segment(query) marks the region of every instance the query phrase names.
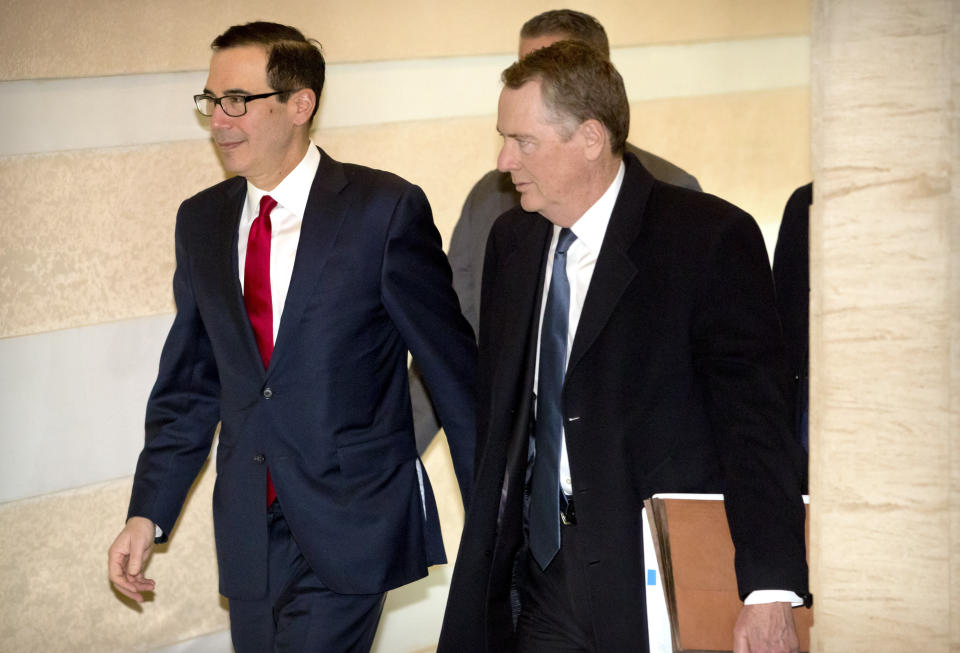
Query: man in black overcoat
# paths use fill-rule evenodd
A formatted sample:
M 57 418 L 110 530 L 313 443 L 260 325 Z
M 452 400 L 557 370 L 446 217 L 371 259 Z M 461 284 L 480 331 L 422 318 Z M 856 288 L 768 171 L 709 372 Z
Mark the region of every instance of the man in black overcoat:
M 504 72 L 497 127 L 505 141 L 498 162 L 521 194 L 521 206 L 504 214 L 493 227 L 487 248 L 481 303 L 477 470 L 439 645 L 440 652 L 566 651 L 633 652 L 647 650 L 641 529 L 641 502 L 655 492 L 722 492 L 736 551 L 736 573 L 744 605 L 735 631 L 736 651 L 792 651 L 798 646 L 791 610 L 808 592 L 799 468 L 803 456 L 791 435 L 785 389 L 787 377 L 767 255 L 759 229 L 750 216 L 721 199 L 657 181 L 624 147 L 629 125 L 629 109 L 621 78 L 609 61 L 581 42 L 563 41 L 529 54 Z

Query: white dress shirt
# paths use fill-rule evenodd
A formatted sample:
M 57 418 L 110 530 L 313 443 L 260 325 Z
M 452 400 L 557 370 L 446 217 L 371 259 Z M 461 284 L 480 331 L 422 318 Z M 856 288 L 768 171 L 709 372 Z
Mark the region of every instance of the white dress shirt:
M 270 266 L 271 294 L 273 314 L 273 338 L 275 344 L 295 261 L 303 218 L 309 195 L 321 158 L 319 149 L 310 141 L 305 155 L 298 165 L 271 191 L 260 190 L 248 180 L 246 198 L 239 223 L 238 248 L 239 276 L 242 289 L 244 284 L 245 261 L 250 228 L 254 220 L 258 217 L 260 201 L 264 195 L 268 195 L 278 202 L 270 215 L 272 228 L 271 233 Z
M 566 271 L 570 289 L 569 313 L 566 360 L 568 361 L 584 303 L 609 222 L 624 179 L 625 165 L 621 162 L 617 175 L 607 190 L 569 229 L 577 236 L 568 249 L 566 257 Z M 540 335 L 546 305 L 547 295 L 546 289 L 550 288 L 554 255 L 561 227 L 554 225 L 546 266 L 543 294 L 540 311 L 534 389 L 538 387 Z M 802 600 L 795 592 L 773 589 L 752 591 L 744 601 L 745 605 L 779 602 L 789 602 L 796 606 L 802 605 Z M 568 496 L 573 495 L 573 483 L 567 451 L 565 429 L 562 429 L 562 441 L 559 478 L 562 491 Z
M 569 313 L 566 356 L 568 362 L 583 306 L 609 221 L 625 175 L 625 165 L 621 162 L 617 175 L 607 190 L 570 228 L 576 237 L 567 250 L 566 259 L 566 271 L 570 289 Z M 553 261 L 561 227 L 554 225 L 547 261 L 538 332 L 541 333 L 547 297 L 552 277 Z M 566 495 L 572 496 L 573 488 L 565 439 L 565 430 L 562 430 L 559 479 L 561 488 Z M 534 388 L 538 388 L 540 344 L 538 335 Z

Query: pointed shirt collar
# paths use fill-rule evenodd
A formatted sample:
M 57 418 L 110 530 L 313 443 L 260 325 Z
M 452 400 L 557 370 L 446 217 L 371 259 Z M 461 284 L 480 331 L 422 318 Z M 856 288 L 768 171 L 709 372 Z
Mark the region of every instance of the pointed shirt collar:
M 248 179 L 246 200 L 247 206 L 247 215 L 252 216 L 251 220 L 259 214 L 259 202 L 263 196 L 269 194 L 279 205 L 302 219 L 309 196 L 313 181 L 319 166 L 321 157 L 320 152 L 314 143 L 310 141 L 305 155 L 298 165 L 272 190 L 268 192 L 256 187 Z
M 592 253 L 599 254 L 610 219 L 625 176 L 625 164 L 621 161 L 617 174 L 611 184 L 601 197 L 574 223 L 571 229 L 577 237 L 577 241 L 588 248 Z M 555 226 L 554 243 L 560 228 Z

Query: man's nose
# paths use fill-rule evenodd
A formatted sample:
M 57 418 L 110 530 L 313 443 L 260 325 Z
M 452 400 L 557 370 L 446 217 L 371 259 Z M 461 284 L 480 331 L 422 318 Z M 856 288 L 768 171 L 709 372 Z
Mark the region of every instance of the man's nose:
M 211 117 L 211 127 L 220 127 L 228 125 L 232 118 L 225 113 L 221 105 L 218 102 L 214 107 L 212 116 Z
M 502 172 L 507 172 L 516 168 L 516 156 L 513 147 L 510 142 L 504 142 L 500 150 L 497 161 L 497 169 Z

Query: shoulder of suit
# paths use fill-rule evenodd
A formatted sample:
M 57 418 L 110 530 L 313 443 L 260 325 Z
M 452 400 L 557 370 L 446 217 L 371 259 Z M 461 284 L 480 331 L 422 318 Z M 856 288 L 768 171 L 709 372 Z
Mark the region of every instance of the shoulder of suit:
M 541 223 L 547 223 L 546 219 L 538 213 L 533 213 L 525 211 L 521 206 L 516 205 L 499 215 L 494 221 L 491 230 L 491 237 L 503 236 L 509 240 L 512 240 L 516 234 L 525 232 L 530 229 L 534 228 Z
M 219 203 L 236 195 L 236 193 L 245 192 L 246 184 L 245 178 L 236 176 L 227 179 L 207 188 L 184 200 L 183 206 L 201 206 L 209 202 Z
M 468 221 L 491 225 L 496 217 L 519 204 L 519 196 L 508 174 L 497 170 L 491 170 L 483 175 L 474 185 L 470 191 L 465 201 L 461 217 Z
M 701 188 L 696 178 L 678 166 L 652 153 L 627 143 L 626 148 L 627 152 L 634 154 L 642 164 L 656 179 L 668 183 L 699 191 Z
M 413 186 L 412 182 L 405 179 L 394 173 L 387 171 L 358 164 L 348 163 L 341 163 L 344 174 L 349 181 L 388 187 L 400 187 Z
M 655 180 L 649 198 L 645 216 L 660 216 L 663 221 L 681 230 L 691 230 L 695 232 L 721 230 L 738 223 L 756 223 L 746 211 L 723 199 L 711 194 Z
M 513 192 L 514 188 L 510 180 L 509 173 L 505 173 L 495 169 L 487 172 L 476 182 L 470 192 L 471 195 L 484 195 L 507 192 Z
M 626 197 L 633 201 L 644 201 L 644 221 L 662 220 L 669 229 L 687 229 L 698 223 L 704 225 L 705 230 L 717 225 L 725 219 L 740 219 L 744 216 L 752 221 L 748 214 L 729 202 L 711 194 L 666 182 L 656 178 L 645 166 L 637 166 L 638 157 L 629 152 L 624 156 L 627 167 L 627 174 L 624 180 L 624 187 L 636 187 L 649 184 L 649 192 L 644 200 L 629 191 Z M 620 190 L 623 198 L 624 190 Z
M 472 192 L 485 189 L 489 187 L 499 185 L 499 180 L 506 175 L 508 178 L 508 173 L 499 172 L 501 171 L 494 169 L 487 172 L 474 184 Z

